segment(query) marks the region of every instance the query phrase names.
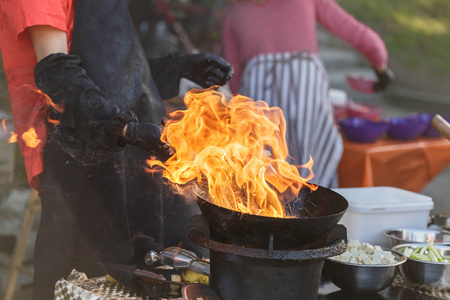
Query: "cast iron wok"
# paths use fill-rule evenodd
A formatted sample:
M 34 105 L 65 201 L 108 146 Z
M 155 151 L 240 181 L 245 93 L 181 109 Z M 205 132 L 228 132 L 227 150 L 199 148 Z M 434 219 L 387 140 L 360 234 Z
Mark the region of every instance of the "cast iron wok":
M 210 225 L 210 234 L 212 238 L 221 242 L 243 245 L 247 247 L 262 248 L 269 247 L 269 241 L 273 236 L 273 245 L 275 249 L 300 249 L 324 237 L 331 228 L 339 222 L 348 207 L 348 202 L 343 196 L 327 188 L 319 186 L 315 192 L 306 186 L 303 186 L 297 198 L 285 205 L 286 211 L 292 212 L 294 216 L 289 218 L 275 218 L 242 213 L 218 206 L 198 196 L 197 202 L 202 213 Z

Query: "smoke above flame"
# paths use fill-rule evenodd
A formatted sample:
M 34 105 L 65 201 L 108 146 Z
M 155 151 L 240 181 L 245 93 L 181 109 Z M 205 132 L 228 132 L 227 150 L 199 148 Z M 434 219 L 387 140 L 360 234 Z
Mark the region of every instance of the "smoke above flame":
M 162 141 L 168 144 L 175 150 L 175 154 L 164 163 L 152 159 L 148 160 L 149 167 L 163 167 L 163 176 L 180 187 L 194 184 L 207 193 L 211 202 L 225 208 L 251 214 L 275 217 L 287 217 L 283 203 L 288 195 L 296 197 L 304 184 L 314 190 L 318 187 L 308 183 L 314 176 L 312 171 L 313 159 L 300 167 L 287 163 L 288 149 L 285 138 L 286 126 L 282 110 L 277 107 L 269 107 L 265 101 L 258 101 L 239 95 L 229 99 L 223 94 L 211 89 L 206 90 L 193 90 L 187 93 L 184 99 L 187 109 L 172 112 L 163 130 Z M 302 178 L 299 173 L 299 168 L 307 168 L 310 175 L 306 178 Z

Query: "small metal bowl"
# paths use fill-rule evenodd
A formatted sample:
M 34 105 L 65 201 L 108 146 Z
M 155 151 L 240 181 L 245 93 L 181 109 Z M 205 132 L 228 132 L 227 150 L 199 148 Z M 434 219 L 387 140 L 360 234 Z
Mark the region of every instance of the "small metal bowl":
M 325 258 L 325 268 L 327 271 L 331 281 L 342 290 L 347 293 L 357 295 L 366 295 L 375 294 L 389 286 L 395 277 L 398 266 L 406 262 L 406 257 L 394 251 L 382 248 L 383 250 L 391 252 L 396 258 L 397 262 L 393 264 L 385 265 L 367 265 L 341 262 L 337 260 L 329 258 Z
M 434 225 L 439 227 L 440 228 L 445 231 L 449 231 L 450 229 L 450 214 L 446 213 L 437 213 L 439 214 L 432 215 L 430 219 L 430 225 Z
M 401 244 L 412 243 L 428 243 L 433 242 L 436 244 L 450 245 L 450 233 L 438 230 L 424 229 L 398 228 L 393 229 L 389 229 L 384 232 L 384 236 L 388 238 L 391 243 L 391 247 Z
M 406 262 L 400 266 L 400 271 L 403 277 L 409 281 L 416 284 L 437 286 L 442 288 L 446 288 L 450 287 L 450 263 L 438 262 L 432 262 L 414 259 L 408 257 Z M 398 251 L 400 252 L 406 247 L 414 248 L 426 246 L 428 243 L 412 243 L 408 244 L 400 244 L 392 248 L 394 251 Z M 450 246 L 446 245 L 435 245 L 435 248 L 444 256 L 450 256 Z

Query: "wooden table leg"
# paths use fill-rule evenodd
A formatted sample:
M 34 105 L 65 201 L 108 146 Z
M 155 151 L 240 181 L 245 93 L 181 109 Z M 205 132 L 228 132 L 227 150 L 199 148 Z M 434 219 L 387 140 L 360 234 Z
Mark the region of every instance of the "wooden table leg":
M 32 276 L 34 274 L 31 270 L 24 268 L 23 263 L 23 259 L 25 254 L 28 237 L 32 227 L 35 215 L 35 213 L 41 209 L 41 204 L 40 199 L 36 190 L 32 189 L 30 193 L 30 196 L 22 223 L 22 227 L 18 239 L 13 255 L 10 268 L 8 280 L 5 291 L 3 299 L 6 300 L 11 300 L 14 294 L 18 277 L 20 273 L 24 273 L 28 274 Z

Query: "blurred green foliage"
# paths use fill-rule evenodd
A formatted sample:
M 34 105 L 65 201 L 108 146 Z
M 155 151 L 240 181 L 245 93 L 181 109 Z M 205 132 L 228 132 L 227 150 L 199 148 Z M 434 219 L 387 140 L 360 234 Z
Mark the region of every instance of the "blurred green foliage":
M 379 0 L 375 1 L 367 0 L 356 1 L 352 0 L 336 0 L 340 5 L 357 19 L 363 22 L 376 31 L 381 35 L 391 56 L 403 64 L 407 64 L 412 70 L 421 68 L 425 68 L 436 74 L 448 74 L 450 70 L 450 0 L 412 0 L 408 1 L 398 0 Z

